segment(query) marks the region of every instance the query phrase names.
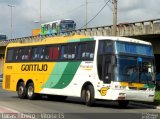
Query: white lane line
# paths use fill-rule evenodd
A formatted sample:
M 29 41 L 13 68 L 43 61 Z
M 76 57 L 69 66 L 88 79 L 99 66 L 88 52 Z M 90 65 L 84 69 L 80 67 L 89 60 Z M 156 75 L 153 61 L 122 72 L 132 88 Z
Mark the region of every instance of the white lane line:
M 21 113 L 15 110 L 4 106 L 0 106 L 0 113 Z

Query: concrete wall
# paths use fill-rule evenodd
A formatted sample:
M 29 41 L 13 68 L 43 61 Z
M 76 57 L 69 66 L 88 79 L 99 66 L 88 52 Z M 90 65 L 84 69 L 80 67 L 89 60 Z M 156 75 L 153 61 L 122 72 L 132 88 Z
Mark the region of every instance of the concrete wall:
M 121 24 L 117 25 L 117 36 L 132 36 L 143 35 L 156 34 L 160 34 L 160 22 L 158 21 L 159 22 L 153 21 L 144 21 L 146 22 L 141 22 Z M 74 33 L 83 35 L 96 36 L 94 35 L 99 36 L 105 36 L 105 35 L 109 36 L 113 35 L 113 27 L 111 26 L 105 26 L 101 27 L 96 27 L 94 28 L 80 29 L 73 32 Z

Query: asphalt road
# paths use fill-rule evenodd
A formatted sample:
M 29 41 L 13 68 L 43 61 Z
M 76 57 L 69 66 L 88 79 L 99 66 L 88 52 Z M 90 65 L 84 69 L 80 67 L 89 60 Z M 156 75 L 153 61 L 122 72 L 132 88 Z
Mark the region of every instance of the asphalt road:
M 126 109 L 121 109 L 116 102 L 102 101 L 97 101 L 94 107 L 87 107 L 81 99 L 77 98 L 70 97 L 65 101 L 61 102 L 57 100 L 56 101 L 50 100 L 45 97 L 41 98 L 43 99 L 35 100 L 19 99 L 16 93 L 14 92 L 9 92 L 1 89 L 1 85 L 0 87 L 0 119 L 8 119 L 6 113 L 18 113 L 20 116 L 14 118 L 20 118 L 24 117 L 28 119 L 32 118 L 41 119 L 39 118 L 48 119 L 63 119 L 61 118 L 68 119 L 151 119 L 160 119 L 160 110 L 151 108 L 145 106 L 130 104 L 129 105 Z M 13 119 L 14 116 L 10 114 L 11 115 Z

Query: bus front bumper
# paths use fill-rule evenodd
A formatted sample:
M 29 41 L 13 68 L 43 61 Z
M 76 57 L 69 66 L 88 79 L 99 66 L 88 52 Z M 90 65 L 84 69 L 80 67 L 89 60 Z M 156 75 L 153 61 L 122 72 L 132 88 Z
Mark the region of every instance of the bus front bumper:
M 124 91 L 118 90 L 114 90 L 112 94 L 112 100 L 127 100 L 136 101 L 140 101 L 153 102 L 154 101 L 155 91 L 148 91 L 134 90 L 128 90 L 126 91 L 122 90 Z

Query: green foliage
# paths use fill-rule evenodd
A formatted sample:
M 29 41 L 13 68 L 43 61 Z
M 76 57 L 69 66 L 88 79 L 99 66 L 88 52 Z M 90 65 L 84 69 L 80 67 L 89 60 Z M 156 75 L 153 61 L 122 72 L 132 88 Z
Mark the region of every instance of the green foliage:
M 156 91 L 155 96 L 154 104 L 159 105 L 160 105 L 160 90 L 158 91 Z

